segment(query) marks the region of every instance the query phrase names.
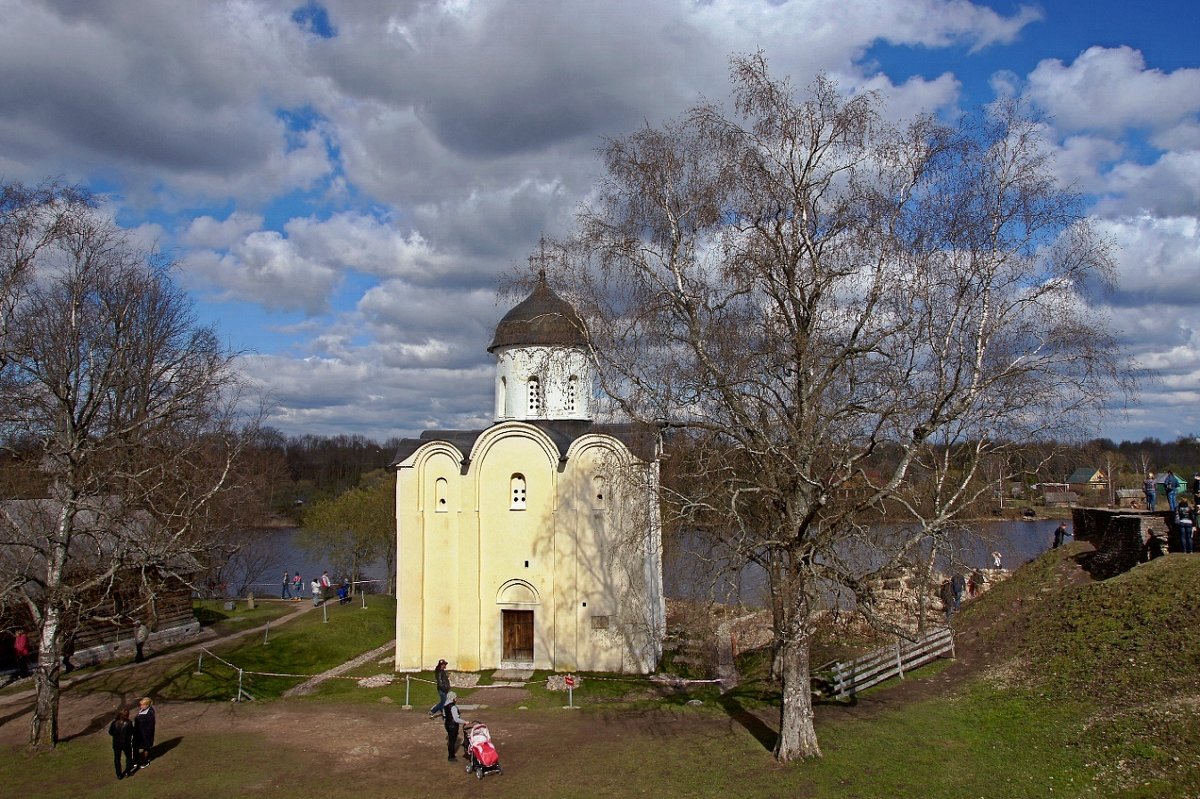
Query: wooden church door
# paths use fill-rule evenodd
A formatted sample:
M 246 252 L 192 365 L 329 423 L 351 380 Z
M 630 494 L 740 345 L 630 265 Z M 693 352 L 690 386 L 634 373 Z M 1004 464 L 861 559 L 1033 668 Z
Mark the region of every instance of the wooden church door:
M 532 662 L 534 658 L 534 612 L 522 610 L 503 610 L 503 659 L 509 661 Z

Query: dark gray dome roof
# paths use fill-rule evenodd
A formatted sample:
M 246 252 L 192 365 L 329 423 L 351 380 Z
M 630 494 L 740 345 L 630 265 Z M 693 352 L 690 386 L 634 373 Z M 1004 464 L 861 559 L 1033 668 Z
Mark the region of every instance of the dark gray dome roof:
M 493 340 L 487 350 L 491 352 L 500 347 L 519 345 L 550 346 L 586 346 L 586 341 L 581 320 L 574 308 L 547 285 L 544 271 L 539 274 L 538 282 L 530 296 L 510 310 L 497 325 Z

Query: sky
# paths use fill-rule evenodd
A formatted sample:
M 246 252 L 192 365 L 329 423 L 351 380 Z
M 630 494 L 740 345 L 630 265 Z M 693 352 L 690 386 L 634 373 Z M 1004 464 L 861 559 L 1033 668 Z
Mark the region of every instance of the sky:
M 56 176 L 104 195 L 118 222 L 177 262 L 175 277 L 233 350 L 244 373 L 272 400 L 270 425 L 289 435 L 360 434 L 380 441 L 430 428 L 471 428 L 491 423 L 493 361 L 485 347 L 511 301 L 496 294 L 500 278 L 525 264 L 541 236 L 563 236 L 600 175 L 600 141 L 672 118 L 701 99 L 727 99 L 729 56 L 762 50 L 775 73 L 804 86 L 818 71 L 830 74 L 847 91 L 880 90 L 893 116 L 974 110 L 1000 96 L 1020 96 L 1047 118 L 1058 177 L 1087 196 L 1092 223 L 1116 246 L 1120 284 L 1098 312 L 1110 315 L 1121 344 L 1147 376 L 1137 405 L 1117 408 L 1084 437 L 1173 439 L 1200 434 L 1200 15 L 1194 0 L 1001 2 L 952 0 L 541 0 L 0 0 L 0 180 L 34 182 Z

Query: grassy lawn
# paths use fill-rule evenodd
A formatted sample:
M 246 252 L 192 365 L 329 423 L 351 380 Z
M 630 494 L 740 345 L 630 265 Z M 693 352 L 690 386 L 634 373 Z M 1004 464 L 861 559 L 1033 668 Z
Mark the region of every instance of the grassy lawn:
M 254 627 L 279 618 L 295 609 L 295 603 L 256 600 L 254 609 L 248 609 L 246 600 L 193 600 L 193 611 L 202 628 L 211 629 L 218 635 L 225 635 Z M 232 601 L 233 609 L 226 609 L 225 605 Z
M 1003 799 L 1110 797 L 1141 799 L 1200 796 L 1200 623 L 1188 599 L 1200 595 L 1200 557 L 1169 556 L 1104 583 L 1089 580 L 1074 561 L 1081 550 L 1068 548 L 1040 558 L 963 610 L 960 655 L 976 660 L 973 670 L 943 660 L 909 674 L 903 688 L 892 682 L 862 693 L 857 704 L 822 703 L 817 706 L 817 730 L 824 757 L 784 766 L 773 761 L 778 688 L 761 678 L 765 663 L 753 652 L 739 663 L 748 679 L 725 696 L 709 685 L 665 690 L 642 680 L 584 673 L 574 698 L 581 711 L 565 712 L 566 694 L 545 690 L 546 672 L 536 672 L 521 701 L 467 713 L 487 721 L 496 737 L 506 774 L 479 783 L 445 760 L 440 724 L 425 719 L 423 709 L 437 701 L 430 672 L 415 675 L 408 698 L 415 710 L 404 712 L 405 681 L 367 690 L 350 680 L 329 680 L 311 697 L 232 704 L 235 673 L 206 659 L 203 674 L 195 675 L 195 663 L 165 664 L 155 697 L 196 702 L 164 706 L 163 730 L 171 746 L 160 768 L 118 784 L 110 777 L 108 739 L 96 722 L 51 754 L 31 757 L 14 745 L 0 750 L 0 783 L 13 795 L 197 797 L 349 793 L 360 799 L 397 796 L 708 797 Z M 369 607 L 330 605 L 328 624 L 311 612 L 273 631 L 266 646 L 258 635 L 217 654 L 247 670 L 317 673 L 389 641 L 394 633 L 394 603 L 373 596 Z M 299 680 L 246 675 L 247 691 L 268 700 Z M 462 689 L 463 704 L 488 704 L 503 688 Z M 389 664 L 368 663 L 354 672 L 365 677 L 389 671 Z M 186 714 L 195 721 L 189 727 L 171 718 Z

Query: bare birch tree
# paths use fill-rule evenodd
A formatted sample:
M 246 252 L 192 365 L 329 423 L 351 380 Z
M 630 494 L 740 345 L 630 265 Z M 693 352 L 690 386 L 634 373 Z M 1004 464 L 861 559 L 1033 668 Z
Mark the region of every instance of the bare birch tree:
M 238 381 L 232 359 L 212 330 L 197 324 L 186 296 L 173 285 L 166 267 L 138 248 L 80 192 L 51 186 L 33 192 L 12 184 L 2 190 L 5 197 L 23 198 L 0 221 L 0 265 L 5 277 L 3 358 L 0 362 L 0 442 L 38 450 L 50 495 L 24 503 L 5 502 L 0 517 L 0 599 L 22 603 L 35 625 L 38 661 L 31 745 L 51 748 L 57 741 L 59 672 L 65 621 L 100 611 L 119 580 L 136 579 L 150 604 L 163 579 L 189 580 L 196 556 L 210 549 L 215 535 L 239 524 L 252 495 L 235 468 L 251 432 L 237 423 Z
M 705 103 L 659 128 L 648 127 L 602 146 L 606 173 L 552 271 L 552 279 L 581 312 L 605 390 L 619 411 L 635 420 L 687 430 L 683 490 L 665 499 L 702 534 L 715 535 L 737 562 L 760 564 L 768 580 L 782 699 L 776 756 L 781 762 L 819 755 L 810 690 L 810 652 L 815 620 L 839 592 L 876 623 L 871 577 L 884 569 L 928 559 L 933 546 L 948 544 L 960 513 L 992 486 L 983 470 L 1011 445 L 1089 427 L 1125 374 L 1103 318 L 1086 303 L 1086 293 L 1106 284 L 1112 273 L 1110 253 L 1081 218 L 1079 199 L 1056 183 L 1035 122 L 1003 102 L 955 128 L 925 116 L 903 125 L 884 122 L 875 94 L 843 96 L 829 79 L 818 76 L 804 97 L 770 74 L 761 54 L 732 59 L 733 111 Z M 897 519 L 884 535 L 869 522 Z

